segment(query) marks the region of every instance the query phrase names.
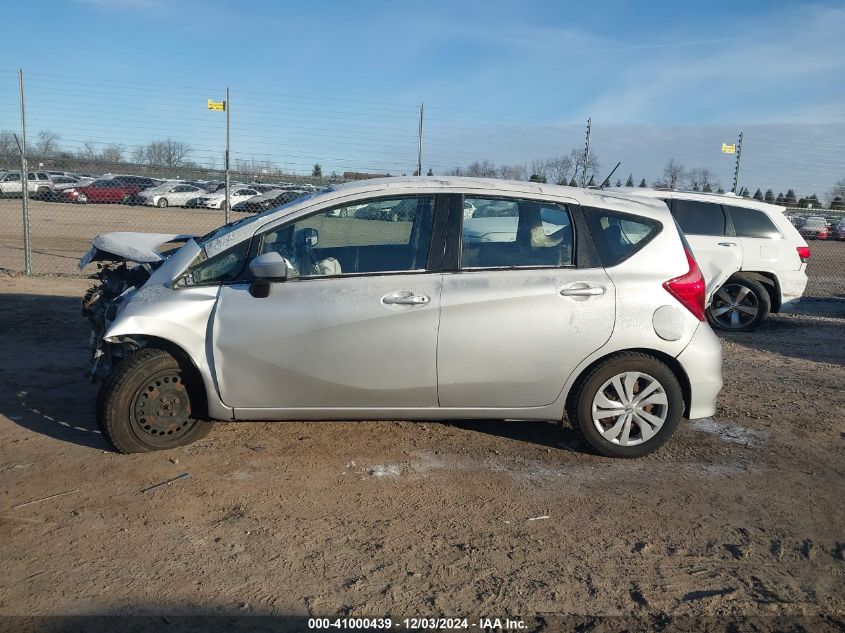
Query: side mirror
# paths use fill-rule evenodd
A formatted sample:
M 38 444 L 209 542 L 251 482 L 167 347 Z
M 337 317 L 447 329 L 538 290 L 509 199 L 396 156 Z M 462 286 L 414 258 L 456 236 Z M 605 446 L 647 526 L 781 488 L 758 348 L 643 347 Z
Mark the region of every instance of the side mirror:
M 263 279 L 269 281 L 285 281 L 287 278 L 288 267 L 284 258 L 277 252 L 271 251 L 255 257 L 249 264 L 250 273 L 257 279 Z
M 254 278 L 249 289 L 251 295 L 256 298 L 265 298 L 269 296 L 272 282 L 286 281 L 288 272 L 288 264 L 284 258 L 277 252 L 268 252 L 254 258 L 249 265 L 250 271 Z

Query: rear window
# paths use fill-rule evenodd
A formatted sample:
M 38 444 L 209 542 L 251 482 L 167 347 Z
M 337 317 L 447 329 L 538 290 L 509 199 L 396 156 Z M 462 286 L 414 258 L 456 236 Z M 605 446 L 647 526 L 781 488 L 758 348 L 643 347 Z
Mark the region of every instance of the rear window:
M 769 217 L 763 212 L 759 210 L 741 207 L 728 206 L 732 219 L 737 237 L 758 238 L 767 238 L 771 239 L 781 237 L 781 234 Z
M 639 216 L 606 210 L 593 208 L 585 210 L 585 215 L 598 252 L 604 266 L 609 267 L 616 266 L 629 258 L 644 247 L 649 242 L 662 230 L 662 224 L 655 220 Z

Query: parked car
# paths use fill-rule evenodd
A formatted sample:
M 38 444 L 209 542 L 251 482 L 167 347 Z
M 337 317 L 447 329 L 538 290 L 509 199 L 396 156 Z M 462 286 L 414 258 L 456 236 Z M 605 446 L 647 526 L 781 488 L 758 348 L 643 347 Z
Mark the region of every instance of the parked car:
M 812 216 L 807 218 L 807 220 L 800 230 L 800 234 L 806 239 L 825 240 L 829 238 L 829 226 L 827 221 L 824 217 L 818 216 Z
M 40 171 L 29 171 L 27 174 L 27 191 L 32 197 L 37 198 L 48 196 L 54 186 L 48 173 Z M 9 171 L 0 175 L 0 197 L 21 197 L 23 194 L 23 188 L 21 175 L 21 171 Z
M 665 205 L 631 197 L 549 185 L 457 178 L 391 178 L 346 184 L 220 228 L 167 254 L 160 246 L 181 236 L 119 233 L 99 236 L 79 265 L 106 261 L 99 274 L 103 284 L 85 296 L 84 311 L 95 333 L 92 374 L 105 380 L 97 403 L 99 428 L 117 450 L 128 453 L 173 448 L 205 436 L 213 420 L 322 419 L 566 419 L 601 454 L 631 458 L 652 452 L 668 440 L 682 419 L 712 416 L 721 383 L 721 345 L 706 322 L 702 273 Z M 510 242 L 479 243 L 462 239 L 461 210 L 466 199 L 477 207 L 492 199 L 506 199 L 517 211 L 517 231 Z M 354 206 L 397 206 L 401 200 L 407 222 L 363 222 L 333 210 Z M 555 212 L 555 224 L 541 220 L 544 208 Z M 144 265 L 125 268 L 127 259 Z
M 96 203 L 119 203 L 139 192 L 139 185 L 127 185 L 113 179 L 98 179 L 86 185 L 69 188 L 62 191 L 61 200 L 79 204 Z
M 134 187 L 140 192 L 149 188 L 161 185 L 164 181 L 154 178 L 132 175 L 116 175 L 110 177 L 110 180 L 121 183 L 122 185 Z
M 391 200 L 380 200 L 376 199 L 369 203 L 359 206 L 354 212 L 354 217 L 358 219 L 387 221 L 390 222 L 409 221 L 414 211 L 413 200 L 407 201 L 400 198 Z
M 845 218 L 839 220 L 832 230 L 830 234 L 829 239 L 836 240 L 845 240 Z
M 707 283 L 707 317 L 713 327 L 730 331 L 752 331 L 765 321 L 770 314 L 791 309 L 800 299 L 807 285 L 806 263 L 810 256 L 810 250 L 806 242 L 785 216 L 781 207 L 729 194 L 712 194 L 639 188 L 614 188 L 609 191 L 620 191 L 665 201 L 690 243 Z
M 185 206 L 193 206 L 194 203 L 198 208 L 220 209 L 224 208 L 225 200 L 225 188 L 212 194 L 208 194 L 195 199 L 191 204 Z M 238 203 L 253 197 L 259 195 L 259 191 L 250 187 L 236 186 L 230 188 L 230 204 L 233 206 Z
M 190 200 L 199 196 L 204 195 L 205 191 L 198 185 L 184 182 L 166 182 L 164 184 L 144 190 L 136 194 L 134 197 L 138 204 L 163 208 L 170 206 L 183 206 Z
M 302 190 L 294 190 L 275 190 L 262 194 L 241 202 L 233 206 L 233 210 L 242 212 L 259 213 L 272 208 L 286 204 L 310 192 Z
M 41 197 L 45 200 L 56 201 L 61 200 L 65 191 L 71 188 L 87 185 L 93 182 L 94 178 L 86 178 L 64 175 L 53 175 L 51 178 L 53 185 L 52 189 Z

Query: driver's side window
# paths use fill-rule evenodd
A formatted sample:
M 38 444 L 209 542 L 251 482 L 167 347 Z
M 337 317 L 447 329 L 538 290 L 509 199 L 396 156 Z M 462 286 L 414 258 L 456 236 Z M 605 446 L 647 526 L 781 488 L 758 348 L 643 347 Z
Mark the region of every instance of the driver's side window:
M 289 262 L 289 277 L 314 277 L 369 273 L 420 271 L 426 268 L 436 196 L 408 196 L 402 197 L 372 199 L 319 212 L 266 232 L 260 236 L 258 254 L 277 252 Z

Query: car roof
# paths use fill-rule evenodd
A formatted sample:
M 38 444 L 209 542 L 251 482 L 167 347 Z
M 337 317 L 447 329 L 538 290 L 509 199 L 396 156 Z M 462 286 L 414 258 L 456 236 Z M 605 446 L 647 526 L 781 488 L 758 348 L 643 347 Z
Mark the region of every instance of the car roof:
M 783 214 L 785 207 L 750 198 L 741 197 L 729 192 L 723 194 L 708 192 L 682 191 L 666 189 L 631 187 L 615 187 L 604 190 L 614 192 L 624 193 L 631 195 L 657 199 L 672 199 L 693 200 L 756 209 Z
M 668 209 L 663 202 L 621 193 L 541 183 L 480 178 L 445 176 L 441 177 L 393 177 L 363 180 L 340 184 L 330 185 L 323 189 L 297 199 L 283 206 L 266 211 L 219 230 L 204 242 L 203 246 L 209 258 L 249 237 L 262 226 L 317 205 L 331 206 L 361 196 L 372 197 L 434 193 L 459 193 L 489 196 L 517 197 L 521 195 L 557 198 L 562 203 L 574 203 L 584 206 L 597 206 L 608 209 L 637 214 L 672 222 Z

